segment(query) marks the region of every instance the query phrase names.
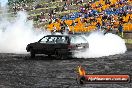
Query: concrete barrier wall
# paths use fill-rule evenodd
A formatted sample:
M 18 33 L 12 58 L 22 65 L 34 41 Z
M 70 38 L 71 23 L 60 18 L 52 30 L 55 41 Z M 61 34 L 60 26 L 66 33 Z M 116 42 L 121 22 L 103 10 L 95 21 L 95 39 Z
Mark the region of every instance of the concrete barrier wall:
M 128 50 L 132 50 L 132 32 L 125 32 L 124 35 L 124 37 L 126 44 Z

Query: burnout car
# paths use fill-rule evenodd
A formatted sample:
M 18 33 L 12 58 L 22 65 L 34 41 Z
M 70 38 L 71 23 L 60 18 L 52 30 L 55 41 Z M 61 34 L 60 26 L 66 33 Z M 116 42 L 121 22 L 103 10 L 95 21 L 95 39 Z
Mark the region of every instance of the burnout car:
M 86 39 L 80 35 L 48 35 L 46 36 L 45 36 L 42 38 L 37 42 L 28 44 L 26 48 L 27 52 L 30 52 L 31 58 L 34 58 L 35 56 L 35 54 L 45 54 L 49 56 L 54 55 L 58 57 L 59 58 L 63 59 L 67 57 L 72 56 L 73 53 L 78 51 L 82 51 L 89 47 L 89 45 Z

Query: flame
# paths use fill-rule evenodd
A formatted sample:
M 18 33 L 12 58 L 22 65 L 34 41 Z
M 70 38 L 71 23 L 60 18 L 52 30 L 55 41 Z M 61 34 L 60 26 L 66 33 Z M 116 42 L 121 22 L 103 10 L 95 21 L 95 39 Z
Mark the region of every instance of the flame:
M 81 76 L 85 76 L 86 72 L 85 72 L 84 68 L 81 67 L 83 66 L 78 66 L 79 75 Z

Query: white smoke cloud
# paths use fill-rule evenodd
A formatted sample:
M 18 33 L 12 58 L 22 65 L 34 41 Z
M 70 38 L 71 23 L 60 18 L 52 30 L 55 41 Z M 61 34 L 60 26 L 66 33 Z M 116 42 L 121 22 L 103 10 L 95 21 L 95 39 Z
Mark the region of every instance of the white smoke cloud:
M 38 41 L 39 39 L 45 35 L 50 34 L 49 32 L 39 30 L 35 30 L 33 27 L 33 21 L 31 21 L 27 20 L 27 13 L 23 11 L 19 11 L 15 19 L 10 21 L 7 20 L 8 16 L 5 15 L 6 18 L 2 18 L 1 16 L 0 25 L 0 53 L 26 53 L 26 48 L 27 44 L 31 43 L 32 42 Z M 112 55 L 116 54 L 120 54 L 125 53 L 126 49 L 127 51 L 124 40 L 122 39 L 118 36 L 114 34 L 109 33 L 105 35 L 101 32 L 94 32 L 87 36 L 83 36 L 87 39 L 89 43 L 89 49 L 86 50 L 86 52 L 81 52 L 77 53 L 76 52 L 74 56 L 78 58 L 84 58 L 99 57 Z
M 110 33 L 104 35 L 102 32 L 97 32 L 99 31 L 91 33 L 89 36 L 84 36 L 87 40 L 89 43 L 89 48 L 84 52 L 75 53 L 74 56 L 78 58 L 93 58 L 97 57 L 95 58 L 99 57 L 112 55 L 125 53 L 127 49 L 125 43 L 125 42 L 122 38 L 117 35 Z
M 0 24 L 1 22 L 2 24 L 0 26 L 0 53 L 26 53 L 26 47 L 28 43 L 29 45 L 29 43 L 38 41 L 40 38 L 47 34 L 51 34 L 45 31 L 37 30 L 36 31 L 33 27 L 33 21 L 31 21 L 27 20 L 27 13 L 23 11 L 19 11 L 21 12 L 18 12 L 17 16 L 13 22 L 1 20 Z
M 8 2 L 8 0 L 0 0 L 1 7 L 5 7 Z
M 18 13 L 15 19 L 10 21 L 6 19 L 10 18 L 8 16 L 4 14 L 6 9 L 6 8 L 1 12 L 3 12 L 0 17 L 0 53 L 26 53 L 26 48 L 27 44 L 31 43 L 32 42 L 38 41 L 39 39 L 45 35 L 50 34 L 49 32 L 39 30 L 35 30 L 33 27 L 33 21 L 31 21 L 27 20 L 27 13 L 23 11 L 19 12 Z M 87 52 L 81 52 L 77 53 L 76 52 L 74 56 L 80 58 L 84 58 L 99 57 L 112 55 L 116 54 L 120 54 L 125 53 L 127 49 L 126 48 L 124 40 L 122 39 L 118 36 L 114 34 L 109 33 L 105 35 L 103 33 L 99 32 L 94 32 L 87 36 L 83 36 L 88 40 L 89 44 L 89 48 L 85 51 Z M 8 0 L 0 0 L 1 6 L 6 7 Z

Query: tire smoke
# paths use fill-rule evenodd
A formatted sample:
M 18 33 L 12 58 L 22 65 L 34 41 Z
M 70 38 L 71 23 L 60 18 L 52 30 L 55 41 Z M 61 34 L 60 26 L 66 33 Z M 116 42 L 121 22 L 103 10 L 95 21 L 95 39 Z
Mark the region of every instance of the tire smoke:
M 5 7 L 7 5 L 8 1 L 9 0 L 0 0 L 0 3 L 1 7 Z
M 99 31 L 95 31 L 97 32 L 92 32 L 89 36 L 83 35 L 83 38 L 84 36 L 87 40 L 89 44 L 89 48 L 84 52 L 82 52 L 74 53 L 74 57 L 81 58 L 97 58 L 99 57 L 113 55 L 118 54 L 122 54 L 126 52 L 127 50 L 125 43 L 125 42 L 122 38 L 117 35 L 110 33 L 108 33 L 104 35 L 104 33 Z
M 29 45 L 29 43 L 38 41 L 40 38 L 47 34 L 48 34 L 50 33 L 45 31 L 39 30 L 35 30 L 33 27 L 33 21 L 31 20 L 27 20 L 27 16 L 28 16 L 26 12 L 25 11 L 21 11 L 19 12 L 18 12 L 15 19 L 13 20 L 7 20 L 8 16 L 5 16 L 5 18 L 0 18 L 1 19 L 0 22 L 1 23 L 0 26 L 0 53 L 26 53 L 26 47 L 28 43 Z
M 22 11 L 18 12 L 15 19 L 13 20 L 6 20 L 11 17 L 4 14 L 5 12 L 4 10 L 0 17 L 0 53 L 26 53 L 26 48 L 27 44 L 31 43 L 32 42 L 38 41 L 39 39 L 45 35 L 50 34 L 50 32 L 38 30 L 34 30 L 36 29 L 33 27 L 33 21 L 31 20 L 27 20 L 27 16 L 28 16 L 26 12 Z M 118 36 L 114 34 L 110 33 L 104 35 L 102 32 L 94 32 L 89 35 L 90 36 L 83 35 L 87 40 L 89 43 L 89 48 L 84 52 L 74 53 L 74 56 L 78 58 L 90 58 L 106 56 L 112 55 L 125 53 L 127 49 L 125 45 L 125 43 L 123 39 L 122 39 Z M 2 7 L 6 7 L 5 5 L 7 4 L 7 0 L 0 0 L 1 4 Z

